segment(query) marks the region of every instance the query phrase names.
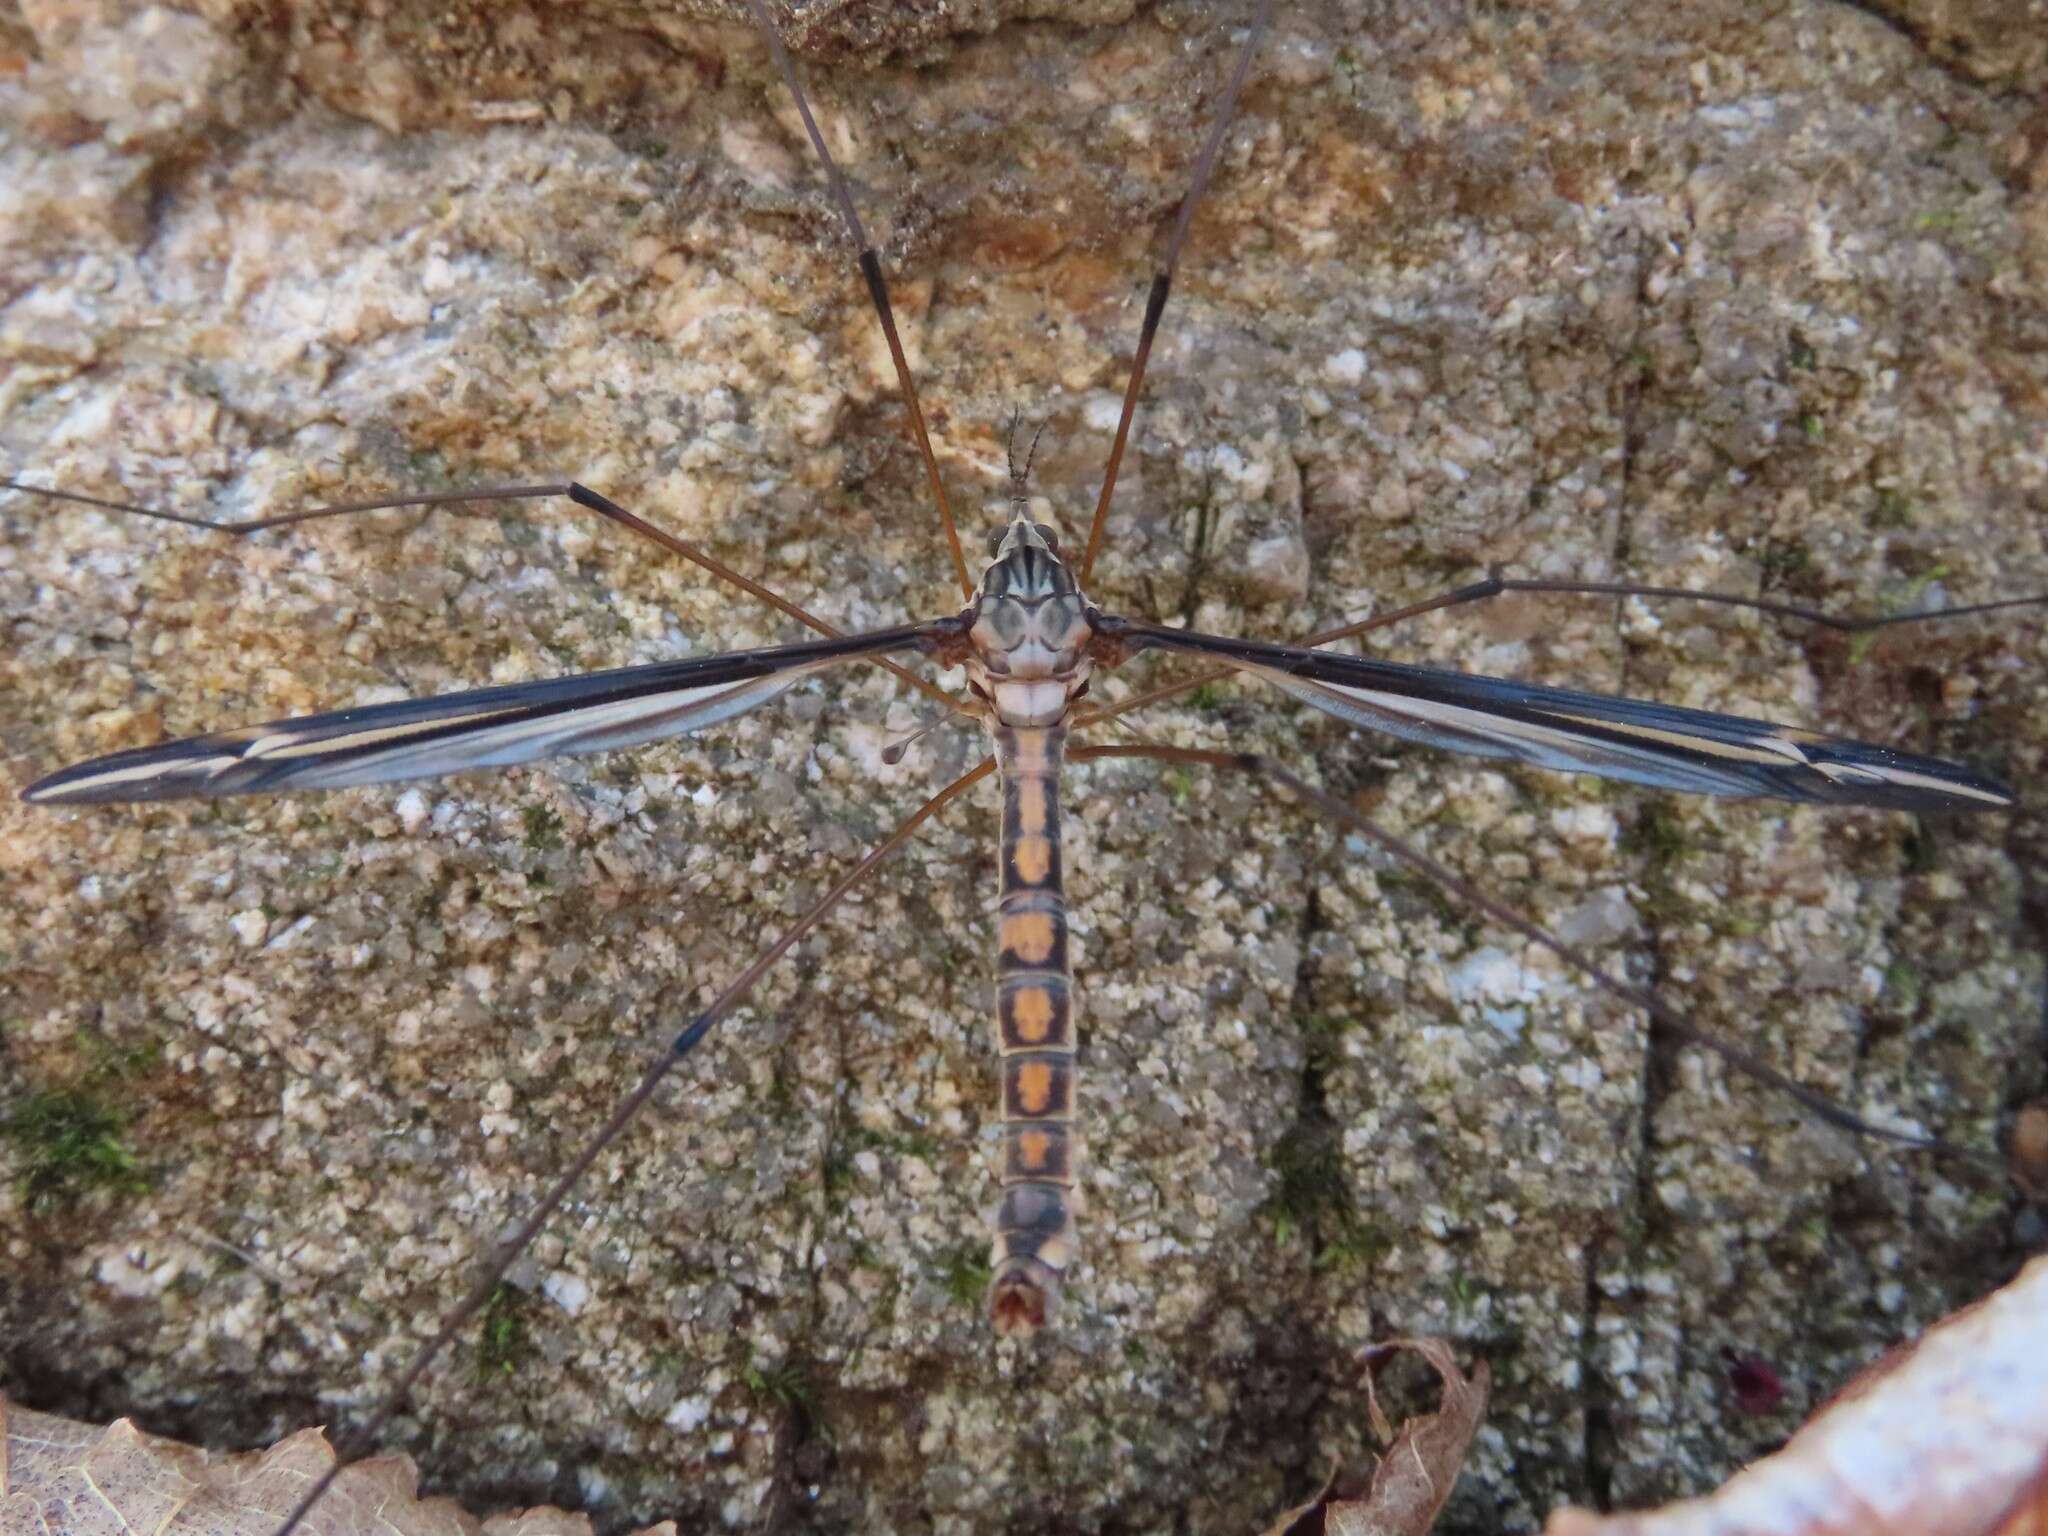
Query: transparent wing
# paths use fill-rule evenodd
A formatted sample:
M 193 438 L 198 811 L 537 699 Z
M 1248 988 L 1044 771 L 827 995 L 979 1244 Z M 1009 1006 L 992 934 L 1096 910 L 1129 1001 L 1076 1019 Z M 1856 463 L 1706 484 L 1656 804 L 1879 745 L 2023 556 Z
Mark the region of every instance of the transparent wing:
M 932 626 L 911 626 L 873 634 L 675 661 L 357 708 L 214 733 L 104 756 L 51 774 L 27 788 L 25 799 L 44 804 L 108 803 L 344 787 L 436 776 L 635 745 L 694 731 L 756 707 L 814 671 L 857 657 L 925 647 Z
M 1966 766 L 1786 726 L 1599 694 L 1114 621 L 1111 632 L 1132 648 L 1156 647 L 1223 659 L 1305 702 L 1358 726 L 1452 751 L 1701 794 L 1751 796 L 1911 810 L 1987 809 L 2013 804 L 2011 791 Z

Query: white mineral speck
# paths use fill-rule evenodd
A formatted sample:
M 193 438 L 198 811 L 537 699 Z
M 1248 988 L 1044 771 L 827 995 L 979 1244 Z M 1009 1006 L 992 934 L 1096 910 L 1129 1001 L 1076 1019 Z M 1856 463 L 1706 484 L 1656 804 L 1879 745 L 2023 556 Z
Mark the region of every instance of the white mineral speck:
M 302 1082 L 289 1082 L 284 1088 L 281 1100 L 282 1114 L 286 1121 L 305 1125 L 316 1130 L 324 1130 L 329 1122 L 326 1113 L 315 1095 L 317 1091 L 313 1085 Z
M 1553 810 L 1550 818 L 1554 830 L 1567 840 L 1577 842 L 1594 842 L 1611 846 L 1616 834 L 1616 819 L 1612 808 L 1601 804 L 1579 804 Z
M 244 948 L 254 948 L 262 943 L 269 930 L 269 919 L 259 910 L 247 909 L 232 916 L 229 924 Z
M 114 1251 L 101 1260 L 95 1271 L 96 1279 L 123 1297 L 133 1300 L 148 1300 L 160 1295 L 182 1272 L 183 1264 L 176 1257 L 160 1259 L 144 1249 Z
M 1554 932 L 1568 943 L 1583 945 L 1605 943 L 1635 930 L 1639 920 L 1624 886 L 1605 886 L 1593 892 L 1555 924 Z
M 404 830 L 409 834 L 416 833 L 429 817 L 429 806 L 425 795 L 415 787 L 401 795 L 393 808 Z
M 1355 385 L 1363 380 L 1367 362 L 1365 354 L 1357 348 L 1347 348 L 1326 358 L 1323 365 L 1324 376 L 1340 384 Z
M 1462 1001 L 1480 998 L 1498 1002 L 1531 1000 L 1543 990 L 1543 979 L 1517 958 L 1494 946 L 1487 946 L 1475 952 L 1450 970 L 1447 978 L 1452 994 Z
M 1112 106 L 1108 115 L 1111 129 L 1128 142 L 1143 146 L 1151 141 L 1151 124 L 1144 115 L 1134 110 L 1129 103 L 1119 102 Z
M 750 125 L 734 122 L 721 126 L 720 147 L 725 157 L 753 185 L 773 190 L 787 187 L 798 169 L 786 147 L 771 141 Z
M 568 1271 L 558 1270 L 547 1275 L 542 1285 L 543 1293 L 571 1316 L 578 1315 L 589 1300 L 589 1285 L 582 1278 Z
M 1119 419 L 1121 404 L 1118 396 L 1103 391 L 1090 396 L 1084 410 L 1085 423 L 1091 430 L 1105 434 L 1113 431 Z
M 668 1412 L 664 1421 L 671 1429 L 684 1433 L 692 1432 L 708 1420 L 712 1405 L 707 1398 L 694 1396 L 679 1399 Z
M 1608 1369 L 1617 1375 L 1626 1376 L 1632 1374 L 1640 1368 L 1640 1352 L 1637 1341 L 1632 1337 L 1616 1332 L 1606 1339 Z
M 1623 621 L 1624 632 L 1633 638 L 1657 633 L 1662 627 L 1662 618 L 1648 602 L 1638 597 L 1631 597 L 1624 602 Z
M 1605 1075 L 1597 1063 L 1583 1059 L 1564 1063 L 1556 1070 L 1559 1080 L 1583 1093 L 1588 1093 L 1605 1081 Z
M 1306 595 L 1310 574 L 1310 562 L 1305 544 L 1298 534 L 1290 532 L 1254 541 L 1247 550 L 1243 575 L 1246 586 L 1264 600 L 1300 600 Z
M 1210 464 L 1223 479 L 1234 484 L 1242 482 L 1248 473 L 1248 464 L 1243 455 L 1228 445 L 1218 445 L 1210 453 Z

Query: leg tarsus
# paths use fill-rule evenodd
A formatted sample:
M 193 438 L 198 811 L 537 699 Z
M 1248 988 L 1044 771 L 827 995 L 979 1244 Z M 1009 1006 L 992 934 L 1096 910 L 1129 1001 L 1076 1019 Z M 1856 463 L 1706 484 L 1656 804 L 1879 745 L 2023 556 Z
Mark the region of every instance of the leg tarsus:
M 974 584 L 946 493 L 913 378 L 897 328 L 878 254 L 872 246 L 863 246 L 857 259 L 883 332 L 909 418 L 912 433 L 922 459 L 964 597 L 972 597 Z
M 1167 246 L 1150 286 L 1132 367 L 1077 579 L 1085 588 L 1103 539 L 1109 509 L 1153 343 L 1169 297 L 1177 265 L 1191 229 L 1194 212 L 1206 188 L 1259 41 L 1270 20 L 1273 0 L 1259 0 L 1213 123 L 1197 157 L 1189 187 L 1180 204 Z
M 1369 820 L 1340 799 L 1312 785 L 1275 761 L 1254 753 L 1230 753 L 1171 747 L 1104 746 L 1071 748 L 1072 758 L 1139 757 L 1246 772 L 1279 786 L 1332 821 L 1366 838 L 1389 856 L 1496 923 L 1557 956 L 1600 989 L 1647 1014 L 1653 1024 L 1685 1042 L 1711 1052 L 1736 1071 L 1788 1096 L 1817 1118 L 1848 1131 L 2001 1173 L 2002 1165 L 1994 1158 L 1944 1141 L 1875 1125 L 1826 1095 L 1783 1074 L 1746 1049 L 1687 1021 L 1653 992 L 1612 975 L 1585 952 L 1484 893 L 1423 852 Z
M 857 255 L 857 263 L 885 337 L 915 441 L 922 458 L 963 594 L 971 597 L 974 588 L 905 353 L 900 340 L 878 252 L 867 237 L 849 191 L 817 125 L 766 0 L 748 0 L 757 26 L 767 41 L 772 60 L 796 106 Z
M 728 984 L 649 1066 L 640 1081 L 582 1148 L 508 1240 L 498 1245 L 464 1299 L 443 1319 L 434 1337 L 420 1350 L 363 1426 L 337 1439 L 335 1464 L 308 1490 L 273 1536 L 290 1536 L 346 1466 L 361 1458 L 409 1398 L 415 1385 L 466 1324 L 484 1307 L 500 1282 L 595 1161 L 631 1125 L 668 1073 L 736 1006 L 767 971 L 937 811 L 994 770 L 994 760 L 986 759 L 937 793 L 906 818 Z
M 670 1056 L 678 1060 L 688 1054 L 709 1032 L 717 1020 L 710 1014 L 706 1013 L 701 1015 L 677 1036 L 670 1046 Z
M 169 522 L 239 538 L 322 519 L 407 507 L 433 508 L 493 500 L 540 500 L 560 496 L 622 528 L 649 540 L 827 638 L 842 638 L 842 632 L 765 586 L 752 580 L 692 543 L 627 510 L 595 490 L 577 481 L 428 493 L 307 508 L 258 519 L 236 521 L 203 518 L 8 480 L 0 480 L 0 487 L 122 514 Z M 912 687 L 952 709 L 955 702 L 944 690 L 887 657 L 867 658 Z
M 1505 577 L 1496 572 L 1485 579 L 1420 602 L 1316 634 L 1299 643 L 1306 646 L 1323 645 L 1365 633 L 1416 617 L 1515 592 L 1687 601 L 1754 610 L 1780 618 L 1809 623 L 1844 633 L 1860 633 L 1891 626 L 1956 618 L 2029 606 L 2048 605 L 2048 594 L 1900 614 L 1840 615 L 1802 606 L 1735 594 L 1636 584 Z

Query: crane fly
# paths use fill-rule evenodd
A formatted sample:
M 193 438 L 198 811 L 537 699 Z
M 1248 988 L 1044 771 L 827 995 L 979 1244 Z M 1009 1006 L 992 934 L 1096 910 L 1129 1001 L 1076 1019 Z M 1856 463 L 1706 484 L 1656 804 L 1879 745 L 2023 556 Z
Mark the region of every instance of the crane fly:
M 1078 1324 L 1056 1314 L 1066 1272 L 1090 1241 L 1077 1190 L 1088 1175 L 1076 1126 L 1089 1122 L 1088 1082 L 1075 1065 L 1090 989 L 1072 984 L 1065 876 L 1087 877 L 1070 853 L 1059 787 L 1061 759 L 1149 758 L 1214 784 L 1239 774 L 1277 787 L 1363 845 L 1377 834 L 1350 799 L 1331 796 L 1261 752 L 1151 742 L 1069 743 L 1068 732 L 1117 718 L 1144 724 L 1119 669 L 1147 652 L 1174 654 L 1245 674 L 1347 726 L 1455 753 L 1698 795 L 1940 812 L 2003 810 L 2013 798 L 1995 776 L 1935 755 L 1723 713 L 1316 649 L 1413 614 L 1406 610 L 1288 644 L 1241 638 L 1097 605 L 1089 577 L 1116 530 L 1111 498 L 1170 281 L 1267 15 L 1261 5 L 1204 140 L 1148 302 L 1094 514 L 1060 507 L 1066 538 L 1027 501 L 1023 472 L 1013 469 L 1014 500 L 977 575 L 954 528 L 876 256 L 838 173 L 825 161 L 828 184 L 877 305 L 929 487 L 938 501 L 964 606 L 891 627 L 837 625 L 820 639 L 351 707 L 131 748 L 48 773 L 26 789 L 29 802 L 55 807 L 400 783 L 633 746 L 739 721 L 805 680 L 876 659 L 963 667 L 965 691 L 949 697 L 986 732 L 1002 786 L 996 1031 L 1000 1055 L 996 1208 L 985 1305 L 997 1333 L 1016 1337 Z M 870 866 L 861 864 L 795 913 L 778 946 L 709 979 L 640 1085 L 589 1140 L 557 1125 L 568 1174 L 554 1181 L 409 1361 L 384 1363 L 400 1380 L 349 1440 L 352 1452 L 374 1443 L 423 1369 L 503 1294 L 502 1283 L 585 1172 L 770 969 Z M 680 552 L 679 540 L 597 490 L 568 481 L 377 501 L 375 507 L 557 497 Z M 1410 608 L 1440 610 L 1508 591 L 1626 595 L 1623 584 L 1541 580 L 1471 584 Z M 1725 1060 L 1790 1092 L 1817 1114 L 1862 1123 L 1740 1049 L 1722 1045 Z M 1623 981 L 1614 995 L 1689 1039 L 1686 1020 Z M 764 14 L 762 24 L 817 154 L 828 152 Z M 1425 857 L 1399 842 L 1382 845 L 1383 871 L 1434 872 Z M 958 776 L 903 829 L 984 776 L 978 767 Z M 272 526 L 372 509 L 355 503 L 270 519 Z M 1495 905 L 1479 909 L 1494 929 L 1515 931 L 1517 916 Z M 13 488 L 71 501 L 92 499 L 14 479 Z M 546 817 L 529 830 L 544 845 Z

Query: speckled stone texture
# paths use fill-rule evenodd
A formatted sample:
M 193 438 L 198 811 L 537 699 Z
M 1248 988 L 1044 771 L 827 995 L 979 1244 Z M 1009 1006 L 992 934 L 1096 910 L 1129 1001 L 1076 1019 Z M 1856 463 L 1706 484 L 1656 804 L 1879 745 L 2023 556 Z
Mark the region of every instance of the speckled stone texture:
M 779 968 L 598 1169 L 389 1441 L 479 1508 L 542 1499 L 695 1529 L 1240 1532 L 1299 1495 L 1367 1435 L 1353 1353 L 1387 1332 L 1445 1333 L 1494 1363 L 1496 1396 L 1447 1528 L 1528 1531 L 1555 1500 L 1636 1502 L 1701 1488 L 1767 1446 L 1876 1350 L 2009 1275 L 2043 1226 L 1998 1180 L 1844 1138 L 1694 1053 L 1646 1040 L 1641 1018 L 1246 782 L 1127 763 L 1078 767 L 1069 794 L 1091 1207 L 1061 1329 L 998 1347 L 974 1297 L 992 1194 L 992 787 L 955 809 Z M 1093 590 L 1106 607 L 1223 632 L 1289 637 L 1506 570 L 1711 587 L 1851 610 L 2048 592 L 2048 142 L 2043 7 L 1590 0 L 1527 7 L 1341 2 L 1281 8 L 1192 240 Z M 709 5 L 200 5 L 190 11 L 31 0 L 0 27 L 0 473 L 222 517 L 408 490 L 579 477 L 850 629 L 947 611 L 958 598 L 858 277 L 761 41 Z M 489 1247 L 691 1011 L 845 865 L 982 749 L 952 728 L 887 768 L 880 749 L 925 710 L 866 666 L 697 740 L 451 783 L 212 804 L 52 813 L 0 797 L 0 1105 L 69 1085 L 121 1110 L 151 1189 L 38 1213 L 0 1194 L 0 1371 L 32 1405 L 237 1447 L 363 1416 Z M 1987 1149 L 2042 1077 L 2041 807 L 1966 820 L 1689 801 L 1373 742 L 1246 685 L 1139 716 L 1152 740 L 1262 749 L 1306 768 L 1453 867 L 1864 1114 Z M 993 517 L 1010 412 L 1047 425 L 1033 486 L 1072 542 L 1093 503 L 1150 265 L 1246 11 L 1235 3 L 808 6 L 788 30 L 889 268 L 949 481 L 977 550 Z M 797 638 L 787 620 L 562 504 L 383 514 L 245 542 L 0 498 L 6 787 L 91 753 L 313 709 Z M 1697 606 L 1523 598 L 1422 620 L 1371 640 L 1377 652 L 1816 724 L 2042 782 L 2048 740 L 2039 613 L 1845 637 Z M 1730 1362 L 1753 1357 L 1785 1382 L 1777 1409 L 1744 1412 Z M 1099 685 L 1111 697 L 1173 670 L 1147 660 Z

